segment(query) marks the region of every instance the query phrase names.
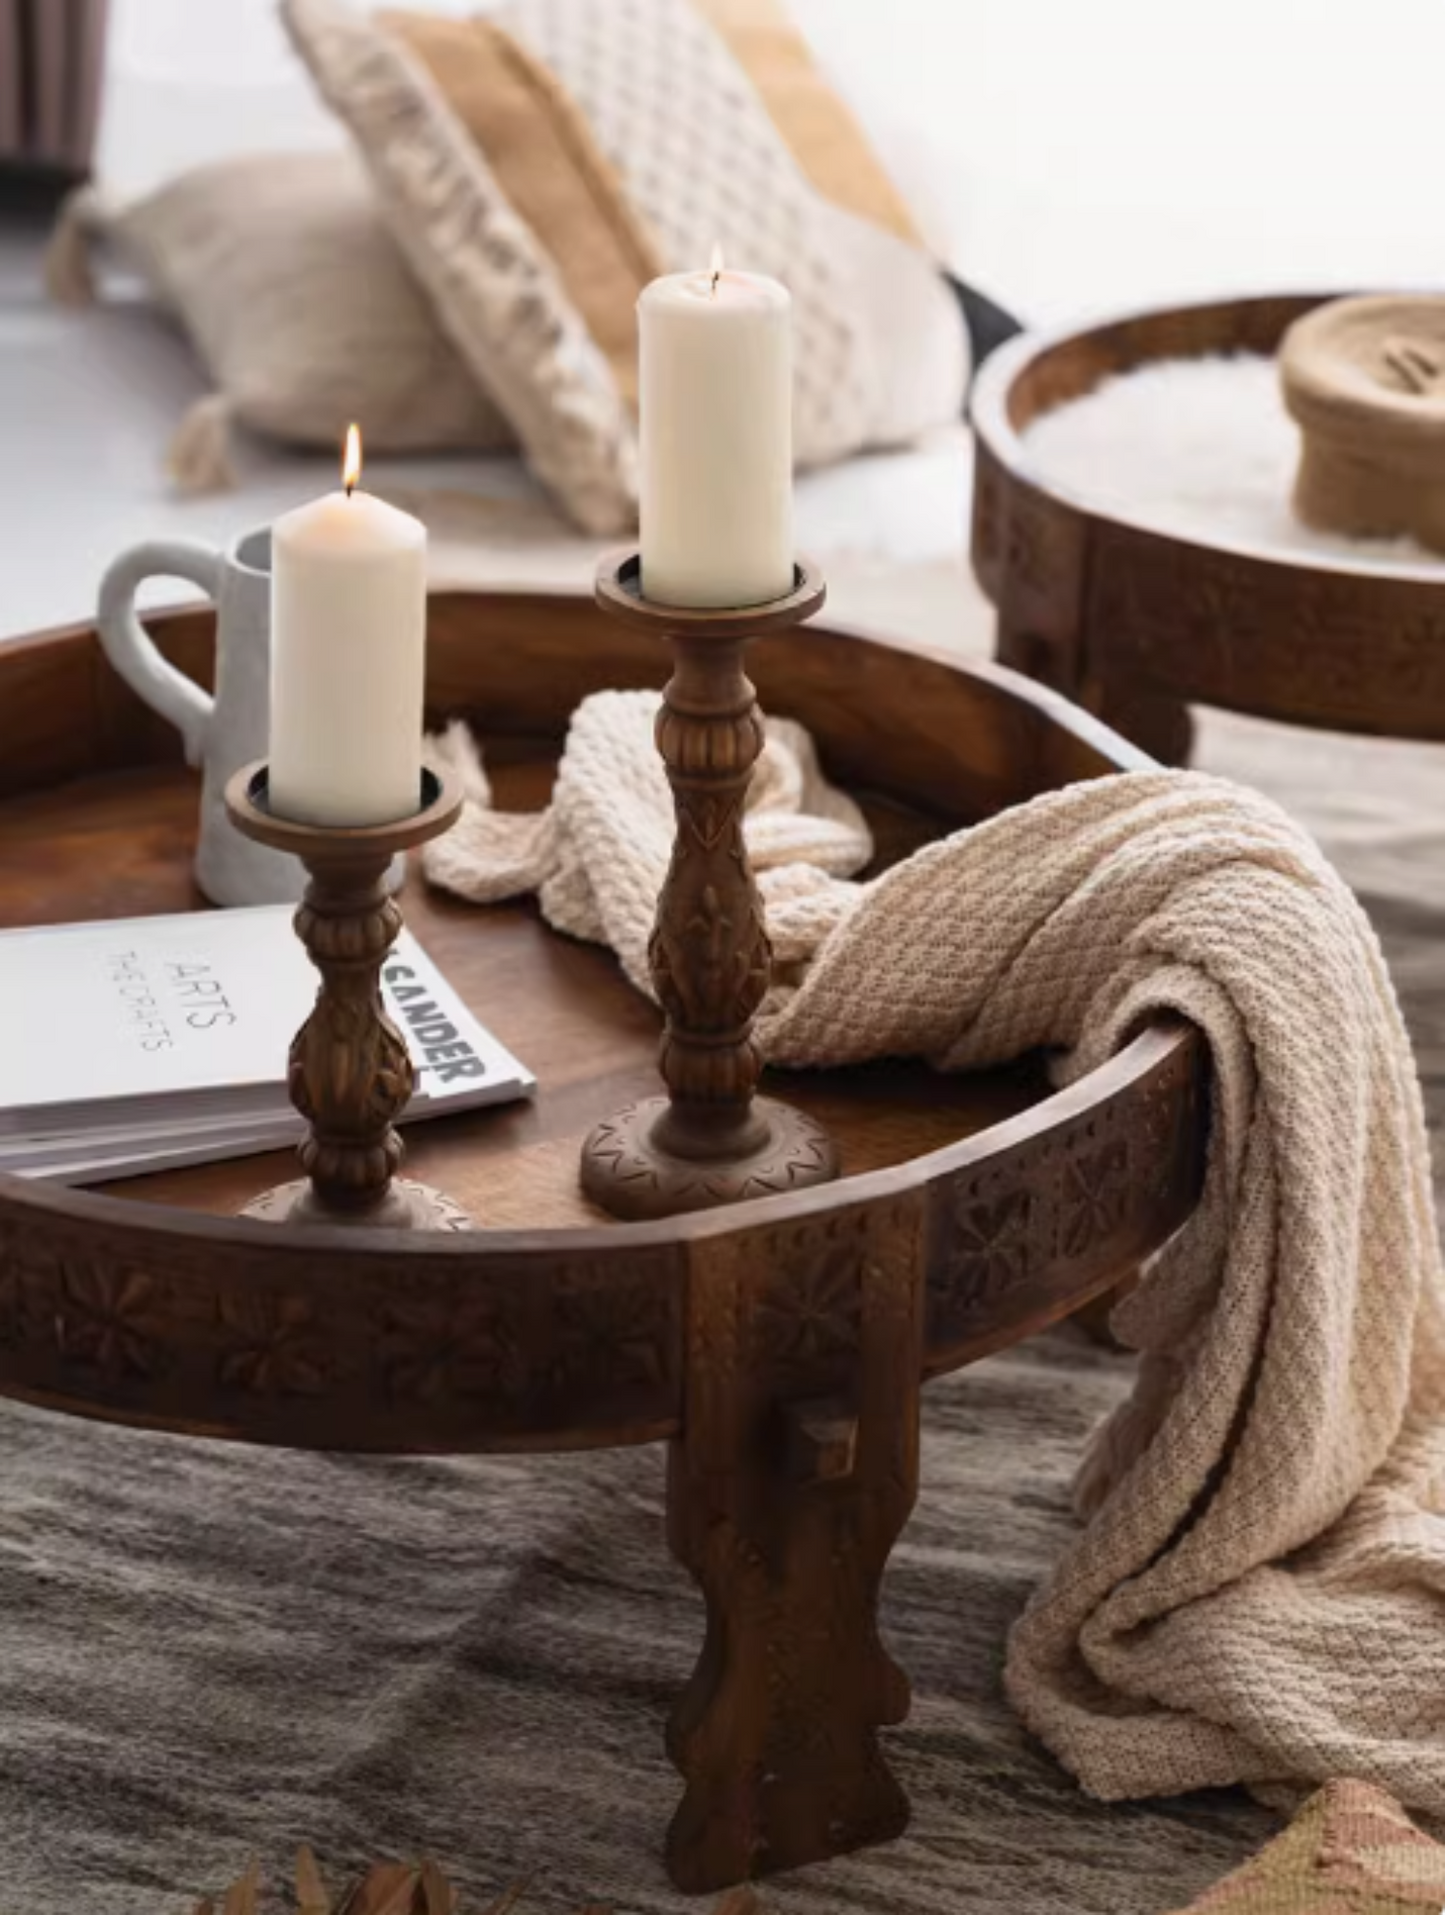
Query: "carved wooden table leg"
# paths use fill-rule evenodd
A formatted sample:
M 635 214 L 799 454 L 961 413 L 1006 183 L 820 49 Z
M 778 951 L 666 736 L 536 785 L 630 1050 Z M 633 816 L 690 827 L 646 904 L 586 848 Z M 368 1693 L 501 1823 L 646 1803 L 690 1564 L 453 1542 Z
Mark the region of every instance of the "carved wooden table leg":
M 669 1724 L 669 1752 L 688 1785 L 667 1839 L 668 1872 L 683 1891 L 707 1892 L 895 1837 L 908 1823 L 909 1806 L 880 1749 L 878 1730 L 907 1716 L 909 1684 L 878 1638 L 878 1598 L 886 1562 L 916 1498 L 923 1277 L 921 1206 L 904 1199 L 883 1213 L 758 1232 L 752 1243 L 699 1246 L 690 1284 L 686 1431 L 670 1452 L 668 1501 L 670 1545 L 701 1586 L 708 1606 L 705 1648 Z
M 766 606 L 708 612 L 654 605 L 640 597 L 637 559 L 605 562 L 599 574 L 598 599 L 610 613 L 671 641 L 675 662 L 655 732 L 674 796 L 677 832 L 649 949 L 650 970 L 666 1019 L 660 1063 L 667 1094 L 624 1109 L 597 1127 L 583 1145 L 582 1186 L 593 1200 L 620 1218 L 646 1219 L 799 1189 L 837 1175 L 835 1147 L 819 1123 L 789 1105 L 755 1096 L 762 1063 L 751 1028 L 770 981 L 772 952 L 744 839 L 744 805 L 765 734 L 753 687 L 744 670 L 744 647 L 763 633 L 796 623 L 822 605 L 824 588 L 816 575 L 802 570 L 795 592 Z

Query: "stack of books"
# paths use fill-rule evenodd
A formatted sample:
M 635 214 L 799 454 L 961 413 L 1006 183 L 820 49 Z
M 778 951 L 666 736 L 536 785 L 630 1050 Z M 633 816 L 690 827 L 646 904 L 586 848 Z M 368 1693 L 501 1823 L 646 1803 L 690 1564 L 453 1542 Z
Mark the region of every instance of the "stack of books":
M 5 1036 L 0 1055 L 0 1172 L 81 1184 L 276 1149 L 299 1141 L 305 1127 L 288 1100 L 286 1074 L 290 1042 L 315 1002 L 318 977 L 293 930 L 291 908 L 285 905 L 0 932 L 0 995 Z M 404 931 L 382 969 L 382 993 L 391 1018 L 406 1037 L 417 1072 L 417 1088 L 401 1119 L 403 1124 L 532 1094 L 536 1079 L 475 1019 L 413 937 Z

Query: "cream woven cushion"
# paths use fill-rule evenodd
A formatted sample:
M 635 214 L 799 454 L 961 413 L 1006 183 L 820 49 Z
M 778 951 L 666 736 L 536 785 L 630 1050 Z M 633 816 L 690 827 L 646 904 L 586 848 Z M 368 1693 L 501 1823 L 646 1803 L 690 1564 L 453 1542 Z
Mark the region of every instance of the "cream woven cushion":
M 954 300 L 911 235 L 907 215 L 856 127 L 824 84 L 778 0 L 511 0 L 510 4 L 463 21 L 398 9 L 382 21 L 417 54 L 492 165 L 498 183 L 543 245 L 626 390 L 636 350 L 632 306 L 647 276 L 704 267 L 716 243 L 732 263 L 780 278 L 793 295 L 796 343 L 795 456 L 802 467 L 830 462 L 871 446 L 901 443 L 959 415 L 967 368 L 964 335 Z M 600 293 L 582 250 L 600 217 L 640 227 L 649 256 L 626 295 Z M 558 157 L 545 151 L 547 118 L 563 125 L 572 170 L 589 179 L 586 197 L 562 192 Z M 497 108 L 520 74 L 536 109 L 509 136 Z
M 183 420 L 169 455 L 173 474 L 184 490 L 206 490 L 229 482 L 228 431 L 231 421 L 297 445 L 338 447 L 350 420 L 362 422 L 368 448 L 378 453 L 460 448 L 489 452 L 515 444 L 515 435 L 452 347 L 379 214 L 365 171 L 350 152 L 247 156 L 203 166 L 133 204 L 114 207 L 86 188 L 64 208 L 51 249 L 49 277 L 54 296 L 73 304 L 95 296 L 87 249 L 97 238 L 113 241 L 187 330 L 218 389 Z
M 282 0 L 281 15 L 323 96 L 349 128 L 366 160 L 382 211 L 447 331 L 476 378 L 511 421 L 533 471 L 583 527 L 596 533 L 617 533 L 633 521 L 636 496 L 636 442 L 623 396 L 541 248 L 503 196 L 484 158 L 422 67 L 395 38 L 340 0 Z
M 359 139 L 398 237 L 436 300 L 439 318 L 512 422 L 536 472 L 584 527 L 610 533 L 635 523 L 635 297 L 656 273 L 704 266 L 716 241 L 735 264 L 779 276 L 793 292 L 797 367 L 794 443 L 799 464 L 818 465 L 876 445 L 901 443 L 960 412 L 967 367 L 963 332 L 952 298 L 925 256 L 896 230 L 831 203 L 820 193 L 719 24 L 691 0 L 524 0 L 467 21 L 399 11 L 366 21 L 339 0 L 283 0 L 283 13 L 322 91 Z M 869 210 L 887 199 L 873 181 Z M 836 172 L 839 141 L 828 141 L 828 157 Z
M 777 121 L 786 100 L 781 89 L 765 94 L 739 60 L 748 43 L 743 7 L 714 0 L 518 0 L 506 20 L 548 60 L 583 109 L 642 215 L 657 234 L 669 271 L 705 265 L 715 238 L 738 264 L 782 279 L 793 295 L 796 342 L 795 452 L 800 466 L 823 464 L 874 446 L 899 444 L 960 415 L 967 370 L 965 336 L 955 301 L 928 256 L 884 224 L 859 215 L 869 203 L 856 170 L 835 197 L 818 191 L 807 161 L 821 156 L 799 145 L 802 130 Z M 749 0 L 748 16 L 771 11 Z

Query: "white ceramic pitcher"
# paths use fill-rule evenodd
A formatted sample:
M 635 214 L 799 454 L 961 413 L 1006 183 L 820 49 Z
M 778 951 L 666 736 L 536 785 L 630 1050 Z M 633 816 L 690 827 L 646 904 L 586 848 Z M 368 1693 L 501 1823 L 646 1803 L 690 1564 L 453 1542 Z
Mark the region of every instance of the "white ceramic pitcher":
M 109 661 L 139 697 L 179 729 L 188 763 L 203 770 L 203 788 L 195 870 L 198 884 L 208 898 L 220 905 L 247 905 L 299 900 L 306 876 L 297 860 L 244 838 L 228 823 L 223 802 L 225 783 L 238 767 L 267 754 L 269 711 L 271 540 L 269 527 L 243 534 L 224 552 L 192 540 L 161 540 L 142 543 L 119 556 L 108 569 L 100 586 L 98 632 Z M 145 580 L 159 576 L 183 578 L 199 586 L 216 604 L 217 628 L 214 697 L 162 656 L 135 613 L 135 595 Z
M 297 901 L 305 885 L 305 872 L 296 859 L 243 838 L 229 822 L 224 809 L 224 787 L 237 768 L 267 755 L 269 728 L 271 536 L 268 526 L 241 535 L 224 552 L 191 540 L 146 541 L 119 556 L 107 570 L 100 588 L 97 624 L 102 645 L 115 670 L 146 703 L 180 730 L 188 763 L 202 769 L 203 783 L 195 871 L 198 887 L 217 905 L 236 906 Z M 152 577 L 179 577 L 198 585 L 216 604 L 215 694 L 207 693 L 164 658 L 137 618 L 134 599 L 143 582 Z M 399 855 L 388 876 L 392 890 L 403 883 L 407 861 Z

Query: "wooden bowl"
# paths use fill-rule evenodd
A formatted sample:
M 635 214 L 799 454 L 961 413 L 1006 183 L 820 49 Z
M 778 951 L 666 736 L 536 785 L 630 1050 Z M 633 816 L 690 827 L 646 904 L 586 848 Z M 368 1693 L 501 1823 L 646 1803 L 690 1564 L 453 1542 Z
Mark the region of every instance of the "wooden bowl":
M 707 1595 L 710 1645 L 673 1716 L 670 1748 L 689 1785 L 667 1846 L 674 1881 L 700 1891 L 896 1834 L 908 1807 L 881 1754 L 876 1728 L 907 1713 L 907 1685 L 877 1639 L 878 1582 L 917 1489 L 919 1385 L 1065 1315 L 1108 1289 L 1180 1226 L 1198 1198 L 1204 1162 L 1205 1063 L 1197 1033 L 1163 1024 L 1067 1091 L 1051 1093 L 1039 1058 L 975 1077 L 937 1075 L 917 1063 L 792 1076 L 785 1094 L 830 1125 L 846 1172 L 836 1184 L 657 1223 L 617 1224 L 589 1211 L 578 1187 L 578 1147 L 595 1121 L 655 1084 L 658 1019 L 605 952 L 553 935 L 530 904 L 472 908 L 412 881 L 403 899 L 409 923 L 471 1005 L 538 1074 L 537 1101 L 414 1129 L 410 1165 L 485 1226 L 466 1235 L 304 1229 L 242 1220 L 233 1212 L 288 1171 L 285 1159 L 247 1159 L 85 1192 L 0 1177 L 0 1392 L 63 1410 L 186 1432 L 307 1447 L 403 1452 L 557 1449 L 671 1440 L 668 1538 Z M 0 919 L 11 925 L 184 909 L 199 904 L 189 871 L 198 793 L 168 732 L 109 671 L 91 629 L 74 629 L 0 648 Z M 860 792 L 885 862 L 954 827 L 1064 783 L 1148 762 L 1067 702 L 1006 672 L 807 625 L 759 643 L 751 665 L 765 706 L 811 726 L 831 776 Z M 570 712 L 593 689 L 659 683 L 663 649 L 578 596 L 443 596 L 432 603 L 428 695 L 433 719 L 464 714 L 481 731 L 500 804 L 544 803 Z M 163 651 L 202 680 L 211 671 L 212 615 L 189 611 L 153 621 Z
M 971 554 L 978 579 L 996 608 L 999 660 L 1066 693 L 1166 762 L 1185 762 L 1191 745 L 1190 702 L 1287 722 L 1418 740 L 1445 741 L 1445 571 L 1427 559 L 1390 561 L 1268 548 L 1222 537 L 1176 534 L 1050 478 L 1030 455 L 1026 429 L 1044 413 L 1088 394 L 1109 378 L 1164 360 L 1233 353 L 1275 355 L 1290 327 L 1331 297 L 1316 293 L 1262 296 L 1173 307 L 1010 341 L 983 366 L 971 401 L 976 441 Z
M 1278 360 L 1285 404 L 1301 428 L 1302 446 L 1294 493 L 1294 507 L 1306 524 L 1361 539 L 1410 536 L 1438 551 L 1445 551 L 1445 296 L 1362 296 L 1329 302 L 1296 321 L 1284 336 Z

